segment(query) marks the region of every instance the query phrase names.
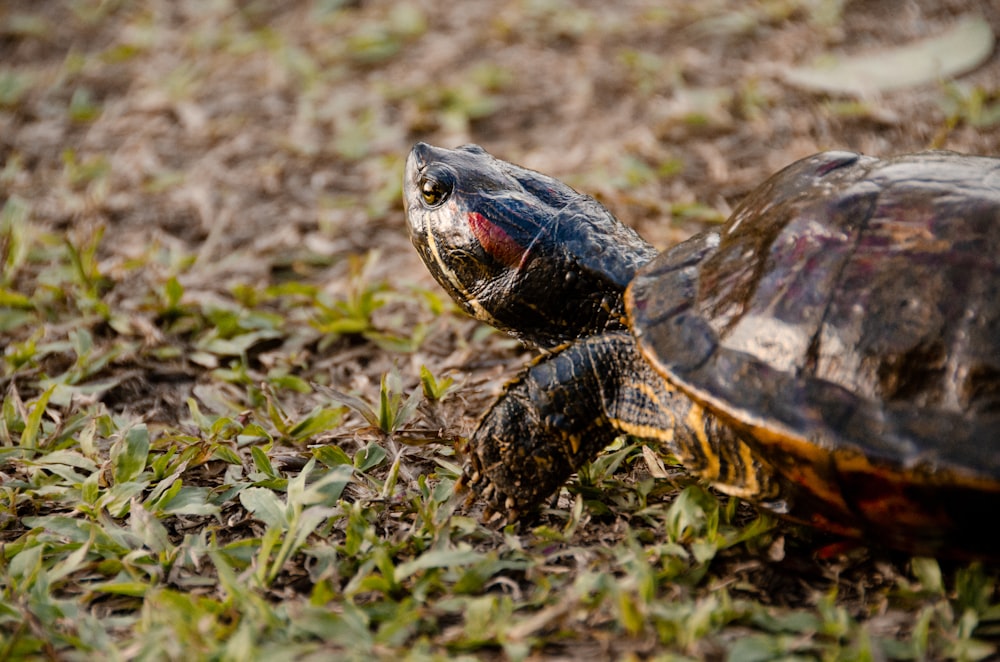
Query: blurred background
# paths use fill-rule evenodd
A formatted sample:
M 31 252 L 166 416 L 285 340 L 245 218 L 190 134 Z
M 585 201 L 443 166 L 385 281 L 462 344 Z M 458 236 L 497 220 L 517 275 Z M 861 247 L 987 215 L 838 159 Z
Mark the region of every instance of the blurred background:
M 320 262 L 381 247 L 385 274 L 426 281 L 406 244 L 399 194 L 402 161 L 416 139 L 450 147 L 473 141 L 501 157 L 554 175 L 603 200 L 618 215 L 662 247 L 695 229 L 694 223 L 722 219 L 741 196 L 782 165 L 820 149 L 843 148 L 884 155 L 932 147 L 996 154 L 1000 136 L 1000 58 L 990 50 L 955 80 L 941 80 L 931 70 L 917 87 L 862 95 L 804 91 L 785 82 L 785 70 L 819 61 L 868 55 L 874 63 L 893 50 L 948 32 L 963 16 L 976 15 L 1000 31 L 1000 1 L 765 0 L 754 2 L 570 2 L 566 0 L 505 0 L 456 3 L 325 0 L 306 2 L 167 1 L 123 2 L 7 0 L 0 9 L 0 194 L 29 200 L 33 222 L 64 229 L 87 223 L 103 223 L 115 240 L 103 249 L 125 253 L 152 240 L 182 244 L 196 253 L 202 268 L 223 278 L 268 278 L 268 270 L 300 260 Z

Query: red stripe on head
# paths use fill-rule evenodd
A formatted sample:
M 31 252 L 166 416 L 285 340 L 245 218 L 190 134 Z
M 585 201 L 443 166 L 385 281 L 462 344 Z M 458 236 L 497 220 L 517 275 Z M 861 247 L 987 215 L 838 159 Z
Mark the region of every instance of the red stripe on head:
M 502 229 L 477 212 L 468 212 L 468 223 L 473 234 L 487 253 L 497 260 L 506 265 L 512 267 L 519 265 L 523 258 L 526 249 Z

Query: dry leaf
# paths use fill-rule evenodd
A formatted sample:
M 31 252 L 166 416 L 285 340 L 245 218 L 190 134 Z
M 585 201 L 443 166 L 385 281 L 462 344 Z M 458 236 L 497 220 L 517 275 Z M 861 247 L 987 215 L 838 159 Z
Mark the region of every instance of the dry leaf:
M 811 91 L 866 96 L 903 88 L 913 87 L 960 75 L 976 68 L 988 58 L 993 50 L 995 38 L 989 23 L 980 16 L 968 15 L 960 20 L 948 31 L 940 35 L 890 49 L 843 57 L 829 54 L 813 65 L 783 69 L 783 77 L 790 84 Z

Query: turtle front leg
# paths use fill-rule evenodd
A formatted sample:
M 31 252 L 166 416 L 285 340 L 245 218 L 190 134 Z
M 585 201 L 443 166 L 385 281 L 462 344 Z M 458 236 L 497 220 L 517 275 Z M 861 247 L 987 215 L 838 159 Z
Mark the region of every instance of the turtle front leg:
M 582 339 L 542 356 L 506 386 L 504 392 L 484 416 L 468 444 L 465 471 L 462 482 L 484 498 L 491 508 L 505 514 L 511 519 L 541 503 L 585 463 L 590 460 L 623 432 L 614 423 L 626 382 L 640 379 L 635 372 L 640 362 L 632 335 L 622 333 L 612 333 Z M 654 428 L 669 424 L 662 409 L 649 402 L 647 407 L 634 407 L 634 414 L 646 413 L 648 419 L 635 422 Z
M 485 499 L 490 507 L 512 519 L 541 503 L 583 465 L 622 434 L 631 434 L 675 455 L 688 470 L 730 494 L 752 498 L 770 497 L 770 473 L 736 434 L 668 384 L 641 357 L 631 334 L 609 333 L 576 341 L 538 359 L 507 385 L 503 394 L 484 416 L 468 444 L 466 467 L 458 488 L 468 486 Z

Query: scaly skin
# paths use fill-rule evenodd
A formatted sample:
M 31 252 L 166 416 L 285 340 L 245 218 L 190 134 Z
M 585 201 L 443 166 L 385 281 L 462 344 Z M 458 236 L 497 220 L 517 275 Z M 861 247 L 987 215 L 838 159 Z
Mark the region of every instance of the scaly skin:
M 778 487 L 771 479 L 773 471 L 754 456 L 750 449 L 728 428 L 662 379 L 640 355 L 631 333 L 617 332 L 585 338 L 541 357 L 507 385 L 504 393 L 484 416 L 471 441 L 462 485 L 473 487 L 494 509 L 513 519 L 544 501 L 575 472 L 623 433 L 643 439 L 655 449 L 676 456 L 686 469 L 732 495 L 775 500 Z
M 638 269 L 655 255 L 654 249 L 592 199 L 551 178 L 496 159 L 473 145 L 449 151 L 418 143 L 408 159 L 405 177 L 405 199 L 412 242 L 436 279 L 468 313 L 533 345 L 551 349 L 561 342 L 574 341 L 543 356 L 512 382 L 483 419 L 470 441 L 464 483 L 483 495 L 493 508 L 515 515 L 537 506 L 581 466 L 622 434 L 633 434 L 678 457 L 687 469 L 733 495 L 774 500 L 777 495 L 770 468 L 727 428 L 669 385 L 640 357 L 624 316 L 623 293 Z

